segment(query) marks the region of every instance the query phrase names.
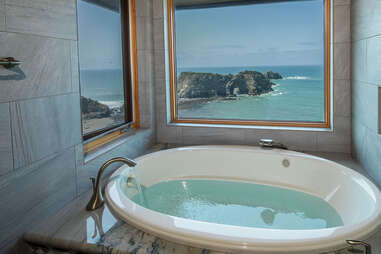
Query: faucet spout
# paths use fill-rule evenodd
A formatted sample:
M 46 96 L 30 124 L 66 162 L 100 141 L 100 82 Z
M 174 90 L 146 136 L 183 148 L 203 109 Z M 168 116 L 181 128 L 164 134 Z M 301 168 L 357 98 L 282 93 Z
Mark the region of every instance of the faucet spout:
M 138 164 L 133 160 L 121 157 L 117 157 L 109 160 L 104 163 L 101 167 L 98 172 L 96 182 L 94 178 L 90 178 L 92 182 L 93 186 L 93 194 L 89 202 L 86 207 L 86 210 L 91 211 L 95 210 L 103 206 L 104 202 L 102 198 L 101 191 L 100 183 L 102 175 L 105 169 L 110 165 L 116 162 L 121 162 L 125 164 L 130 167 L 134 167 Z
M 275 142 L 274 140 L 270 139 L 260 139 L 259 144 L 262 148 L 274 148 L 283 149 L 287 150 L 288 148 L 283 144 L 279 142 Z

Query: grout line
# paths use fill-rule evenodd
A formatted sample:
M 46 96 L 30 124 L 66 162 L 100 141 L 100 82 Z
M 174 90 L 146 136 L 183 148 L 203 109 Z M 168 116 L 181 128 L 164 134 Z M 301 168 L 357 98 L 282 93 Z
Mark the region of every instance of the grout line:
M 12 152 L 12 169 L 9 171 L 13 171 L 15 168 L 15 156 L 14 149 L 15 151 L 14 144 L 13 133 L 14 135 L 13 131 L 13 127 L 12 122 L 13 122 L 12 117 L 11 104 L 9 101 L 8 105 L 9 111 L 9 121 L 10 129 Z
M 8 30 L 6 26 L 5 32 L 4 30 L 3 32 L 5 33 L 21 35 L 28 36 L 32 36 L 41 38 L 50 39 L 60 40 L 71 41 L 78 41 L 77 39 L 67 38 L 63 38 L 51 36 L 39 34 L 15 31 Z
M 40 99 L 52 97 L 56 97 L 66 95 L 73 95 L 80 94 L 77 92 L 66 92 L 68 93 L 63 93 L 48 95 L 38 96 L 34 97 L 24 98 L 17 99 L 6 101 L 0 101 L 0 103 L 13 103 L 27 101 L 36 99 Z
M 370 131 L 369 132 L 378 134 L 377 129 L 376 127 L 376 130 L 374 130 L 369 127 L 360 120 L 359 117 L 357 117 L 354 115 L 353 114 L 352 121 L 356 121 L 362 125 L 366 130 L 366 131 Z
M 61 155 L 65 152 L 71 149 L 75 149 L 75 145 L 71 145 L 71 146 L 61 149 L 58 151 L 52 154 L 42 157 L 44 158 L 39 159 L 21 167 L 17 168 L 10 172 L 1 176 L 0 185 L 0 189 L 3 188 L 1 179 L 2 180 L 6 178 L 6 182 L 9 183 L 9 178 L 15 178 L 24 176 L 29 173 L 39 169 L 41 167 L 38 167 L 34 168 L 34 166 L 46 160 L 51 160 Z M 27 172 L 22 172 L 25 168 Z M 29 169 L 29 170 L 26 169 L 30 168 Z
M 378 34 L 374 35 L 373 35 L 366 37 L 358 39 L 353 39 L 352 37 L 352 43 L 354 42 L 365 41 L 369 39 L 375 38 L 376 37 L 380 37 L 381 35 L 381 33 Z
M 352 79 L 352 82 L 358 82 L 373 86 L 380 87 L 381 87 L 381 82 L 377 84 L 378 83 L 375 83 L 367 81 L 355 79 Z

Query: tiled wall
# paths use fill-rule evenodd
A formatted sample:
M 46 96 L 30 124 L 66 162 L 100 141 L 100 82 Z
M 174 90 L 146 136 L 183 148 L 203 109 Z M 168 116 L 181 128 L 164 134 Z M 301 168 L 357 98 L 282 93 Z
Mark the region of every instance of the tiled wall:
M 354 0 L 352 6 L 352 59 L 353 67 L 352 78 L 353 90 L 352 94 L 353 108 L 353 153 L 372 177 L 381 185 L 381 136 L 378 132 L 378 118 L 379 114 L 378 95 L 378 89 L 381 85 L 381 0 Z
M 256 145 L 260 138 L 271 138 L 284 143 L 292 149 L 306 151 L 316 151 L 341 152 L 350 153 L 351 149 L 351 106 L 350 62 L 350 1 L 346 0 L 332 0 L 333 18 L 333 39 L 332 43 L 333 53 L 333 90 L 334 94 L 333 117 L 333 132 L 307 131 L 257 129 L 237 128 L 193 127 L 175 126 L 167 124 L 167 118 L 168 110 L 166 106 L 166 101 L 167 93 L 166 89 L 169 77 L 165 72 L 167 51 L 164 32 L 166 21 L 163 14 L 163 0 L 154 0 L 154 35 L 155 57 L 154 62 L 155 70 L 155 92 L 157 135 L 157 141 L 164 143 L 191 144 L 237 144 Z
M 80 116 L 76 14 L 76 0 L 0 0 L 0 56 L 11 56 L 24 62 L 20 67 L 9 70 L 0 67 L 0 253 L 10 247 L 23 232 L 56 212 L 75 197 L 90 188 L 89 176 L 95 176 L 102 162 L 114 156 L 124 156 L 135 157 L 142 153 L 152 145 L 154 138 L 154 122 L 152 90 L 152 64 L 153 52 L 152 29 L 152 0 L 136 0 L 138 47 L 140 115 L 143 128 L 112 145 L 113 149 L 84 164 L 82 146 Z

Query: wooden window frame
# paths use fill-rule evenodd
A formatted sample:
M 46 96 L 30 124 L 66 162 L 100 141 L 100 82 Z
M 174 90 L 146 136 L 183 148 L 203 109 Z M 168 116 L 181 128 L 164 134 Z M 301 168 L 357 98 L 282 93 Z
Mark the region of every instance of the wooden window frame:
M 195 118 L 189 119 L 180 119 L 177 114 L 176 83 L 176 64 L 175 41 L 175 11 L 174 0 L 167 0 L 167 8 L 168 18 L 167 22 L 168 26 L 169 67 L 170 77 L 170 109 L 171 123 L 186 124 L 198 124 L 221 125 L 238 125 L 259 126 L 282 127 L 291 127 L 314 128 L 328 129 L 331 128 L 331 86 L 330 82 L 331 54 L 330 44 L 331 40 L 331 0 L 324 0 L 324 64 L 325 62 L 324 71 L 324 122 L 287 121 L 243 120 L 210 119 Z
M 136 15 L 135 0 L 120 0 L 121 6 L 121 23 L 123 62 L 123 79 L 125 107 L 125 119 L 124 123 L 92 132 L 83 136 L 84 145 L 83 149 L 85 153 L 89 152 L 114 140 L 126 134 L 126 130 L 139 128 L 139 124 L 140 120 L 139 115 L 138 88 L 137 50 L 136 33 Z

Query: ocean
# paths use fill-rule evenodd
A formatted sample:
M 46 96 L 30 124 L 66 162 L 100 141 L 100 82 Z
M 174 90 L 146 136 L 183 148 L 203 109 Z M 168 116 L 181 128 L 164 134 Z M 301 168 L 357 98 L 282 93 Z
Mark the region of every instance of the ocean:
M 283 76 L 283 80 L 272 80 L 277 85 L 273 87 L 274 91 L 269 93 L 258 96 L 240 96 L 238 100 L 232 100 L 226 101 L 220 100 L 216 100 L 203 103 L 196 103 L 178 108 L 179 118 L 203 118 L 226 119 L 261 120 L 298 121 L 315 121 L 320 122 L 324 120 L 324 70 L 323 66 L 261 66 L 257 67 L 253 66 L 247 67 L 219 67 L 197 68 L 178 68 L 178 75 L 182 72 L 200 72 L 226 74 L 236 74 L 245 70 L 254 70 L 264 73 L 268 71 L 278 72 Z M 113 108 L 119 107 L 123 105 L 124 97 L 124 93 L 122 84 L 123 78 L 122 70 L 81 70 L 81 95 L 96 100 Z
M 108 106 L 111 108 L 117 108 L 123 105 L 124 101 L 123 77 L 123 73 L 121 69 L 109 69 L 107 70 L 81 70 L 80 74 L 81 88 L 81 95 L 85 97 L 90 98 Z
M 272 80 L 277 85 L 273 87 L 274 91 L 269 93 L 258 96 L 240 96 L 238 100 L 216 100 L 203 103 L 196 103 L 178 108 L 179 118 L 202 118 L 225 119 L 258 120 L 293 121 L 303 121 L 320 122 L 324 121 L 324 66 L 253 66 L 247 67 L 230 67 L 186 68 L 177 68 L 178 75 L 182 72 L 199 72 L 225 74 L 236 74 L 242 71 L 249 70 L 258 71 L 262 73 L 269 71 L 281 73 L 283 80 Z

